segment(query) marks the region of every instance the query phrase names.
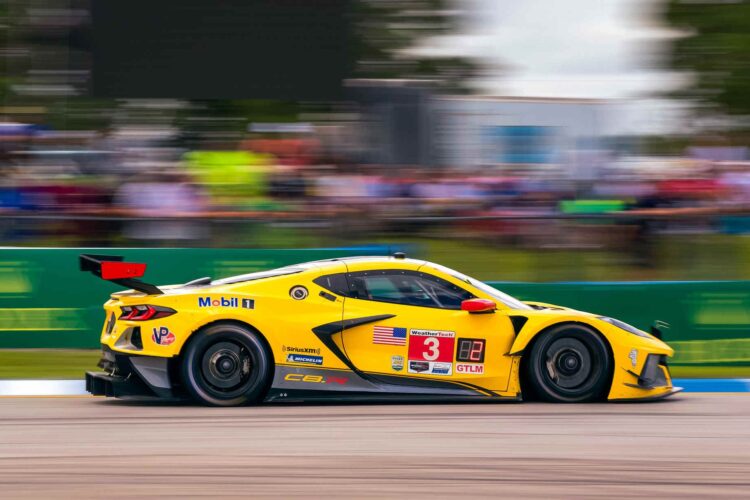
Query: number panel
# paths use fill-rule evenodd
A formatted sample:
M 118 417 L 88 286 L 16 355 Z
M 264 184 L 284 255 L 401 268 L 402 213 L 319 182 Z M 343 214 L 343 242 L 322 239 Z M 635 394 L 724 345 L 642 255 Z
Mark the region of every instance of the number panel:
M 486 340 L 484 339 L 468 338 L 458 338 L 458 350 L 456 358 L 456 361 L 463 362 L 480 363 L 484 363 Z

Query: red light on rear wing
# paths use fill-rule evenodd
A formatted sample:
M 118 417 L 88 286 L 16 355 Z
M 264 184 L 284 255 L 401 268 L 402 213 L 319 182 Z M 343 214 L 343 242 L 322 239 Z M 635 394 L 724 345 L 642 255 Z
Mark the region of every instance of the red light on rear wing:
M 140 263 L 106 261 L 101 263 L 101 279 L 110 280 L 142 277 L 145 273 L 146 268 L 146 264 Z
M 151 295 L 158 295 L 163 293 L 159 288 L 154 285 L 135 279 L 144 275 L 146 268 L 146 264 L 138 263 L 125 262 L 122 256 L 83 254 L 79 256 L 80 271 L 88 271 L 101 278 L 142 292 Z

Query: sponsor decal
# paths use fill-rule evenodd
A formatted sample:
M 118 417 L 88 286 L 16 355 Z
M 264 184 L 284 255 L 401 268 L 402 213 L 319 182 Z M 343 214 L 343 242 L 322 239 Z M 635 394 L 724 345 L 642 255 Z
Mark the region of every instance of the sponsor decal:
M 479 375 L 484 373 L 484 364 L 462 363 L 456 363 L 456 373 L 463 374 L 475 374 Z
M 408 372 L 418 374 L 441 375 L 451 375 L 453 370 L 453 364 L 451 363 L 438 362 L 420 361 L 416 361 L 410 360 L 408 364 Z
M 307 354 L 311 354 L 320 355 L 321 351 L 320 348 L 304 348 L 289 346 L 282 345 L 282 351 L 286 353 Z
M 255 303 L 254 299 L 243 298 L 241 302 L 242 306 L 242 308 L 249 309 L 254 309 L 254 303 Z
M 406 335 L 407 331 L 406 328 L 382 326 L 377 325 L 373 327 L 373 344 L 404 346 L 406 345 Z
M 303 300 L 308 296 L 308 292 L 307 288 L 301 285 L 298 285 L 291 288 L 289 293 L 292 298 L 296 300 Z
M 403 370 L 404 366 L 404 357 L 399 355 L 395 355 L 391 357 L 391 359 L 392 369 L 395 371 L 399 371 Z
M 635 368 L 637 366 L 638 350 L 634 348 L 630 351 L 628 356 L 631 362 L 633 367 Z
M 458 346 L 456 360 L 461 362 L 480 363 L 484 363 L 485 347 L 485 339 L 459 338 L 458 341 Z
M 175 335 L 166 327 L 154 327 L 153 330 L 152 339 L 155 344 L 165 346 L 172 344 L 175 340 Z
M 438 362 L 432 364 L 431 373 L 437 375 L 450 375 L 452 371 L 452 363 L 436 363 Z
M 409 333 L 409 344 L 408 351 L 409 373 L 416 373 L 438 375 L 451 375 L 455 348 L 455 332 L 450 331 L 415 329 L 411 329 Z
M 308 374 L 294 373 L 289 373 L 284 378 L 285 381 L 327 384 L 339 384 L 343 385 L 348 382 L 348 378 L 342 377 L 325 376 Z
M 455 349 L 455 332 L 449 331 L 411 329 L 409 337 L 408 360 L 452 363 Z
M 430 370 L 430 363 L 421 361 L 409 361 L 409 373 L 419 373 L 426 372 Z
M 294 354 L 288 354 L 286 360 L 287 362 L 302 363 L 319 365 L 323 365 L 323 357 L 321 356 L 302 355 Z
M 235 308 L 239 307 L 239 298 L 226 298 L 222 296 L 218 298 L 206 297 L 198 297 L 198 307 L 228 307 Z

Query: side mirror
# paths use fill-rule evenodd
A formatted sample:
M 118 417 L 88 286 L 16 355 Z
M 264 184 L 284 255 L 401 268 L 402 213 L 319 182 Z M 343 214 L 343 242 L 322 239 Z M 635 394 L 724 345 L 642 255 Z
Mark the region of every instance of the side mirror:
M 461 309 L 470 313 L 491 313 L 495 311 L 497 307 L 493 301 L 486 299 L 475 298 L 473 299 L 469 299 L 462 301 L 461 305 Z

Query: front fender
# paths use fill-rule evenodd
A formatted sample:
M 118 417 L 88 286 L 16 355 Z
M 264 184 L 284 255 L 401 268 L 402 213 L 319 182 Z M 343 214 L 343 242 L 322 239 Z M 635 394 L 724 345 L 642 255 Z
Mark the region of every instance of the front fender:
M 510 356 L 524 357 L 535 338 L 552 327 L 563 324 L 583 325 L 596 331 L 604 337 L 610 347 L 613 358 L 613 377 L 608 399 L 646 399 L 660 397 L 674 392 L 669 374 L 665 367 L 665 381 L 659 386 L 644 386 L 640 376 L 647 368 L 647 363 L 650 356 L 662 356 L 671 357 L 674 352 L 667 344 L 652 336 L 642 337 L 623 330 L 592 315 L 588 315 L 570 310 L 556 311 L 536 311 L 528 315 L 527 320 L 518 333 L 509 353 Z

